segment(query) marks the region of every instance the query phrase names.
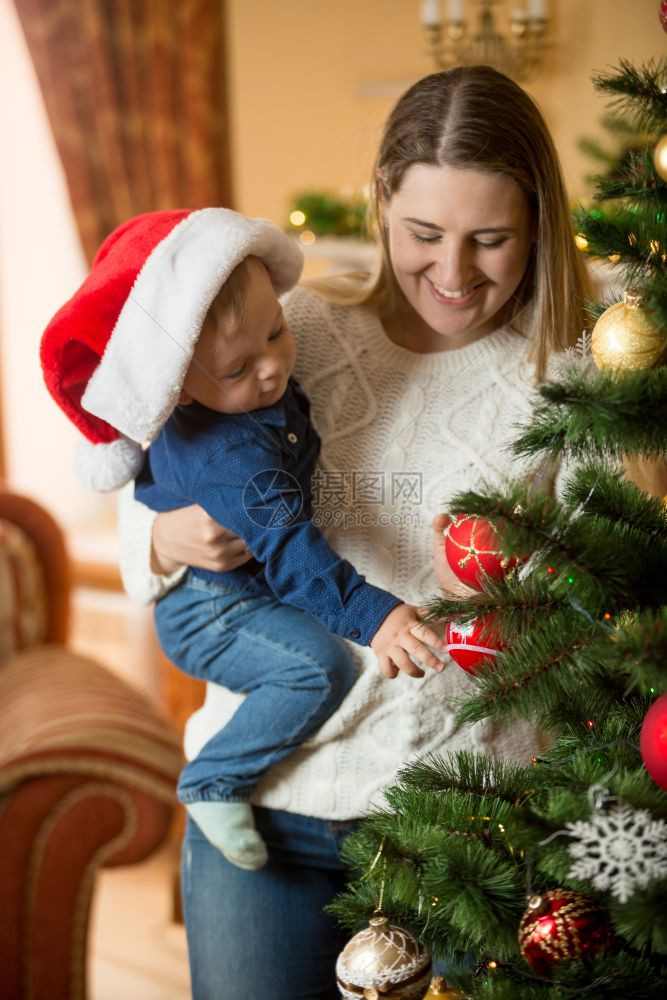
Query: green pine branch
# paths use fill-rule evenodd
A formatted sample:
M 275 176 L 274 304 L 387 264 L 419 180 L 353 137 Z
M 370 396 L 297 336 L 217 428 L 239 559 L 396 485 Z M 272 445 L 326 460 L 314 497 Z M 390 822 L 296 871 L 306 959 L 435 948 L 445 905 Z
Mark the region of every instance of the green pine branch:
M 586 684 L 591 698 L 600 667 L 595 663 L 587 670 L 580 654 L 591 641 L 591 627 L 569 616 L 562 616 L 557 623 L 558 631 L 555 637 L 551 621 L 548 626 L 537 626 L 527 635 L 514 637 L 511 646 L 498 655 L 493 667 L 482 668 L 475 676 L 476 695 L 468 698 L 458 710 L 456 720 L 458 725 L 471 724 L 489 718 L 503 723 L 522 718 L 537 723 L 544 723 L 550 710 L 576 698 L 582 684 Z
M 526 785 L 526 768 L 515 762 L 507 760 L 495 760 L 484 754 L 462 750 L 443 755 L 432 754 L 412 762 L 401 769 L 397 776 L 397 784 L 405 788 L 411 788 L 417 791 L 422 788 L 432 791 L 456 790 L 462 792 L 481 795 L 490 793 L 507 802 L 515 802 Z
M 493 620 L 488 622 L 488 632 L 506 640 L 516 634 L 525 632 L 538 622 L 543 622 L 560 612 L 572 608 L 567 595 L 556 594 L 550 586 L 550 577 L 546 573 L 540 576 L 532 574 L 524 578 L 513 572 L 499 579 L 485 581 L 484 590 L 472 592 L 464 598 L 450 598 L 440 595 L 435 595 L 427 605 L 429 619 L 443 623 L 457 622 L 462 625 L 484 618 Z
M 644 308 L 651 311 L 655 327 L 664 331 L 667 331 L 667 268 L 663 266 L 649 269 L 649 273 L 642 278 L 641 294 L 644 302 Z M 662 256 L 666 256 L 663 238 L 663 251 L 661 255 L 661 261 L 663 265 Z M 664 223 L 667 218 L 667 211 L 663 217 L 663 231 Z
M 627 60 L 621 58 L 615 72 L 600 73 L 593 76 L 594 87 L 600 92 L 611 96 L 608 106 L 628 120 L 640 131 L 659 132 L 664 129 L 667 118 L 667 94 L 661 90 L 667 77 L 667 58 L 649 60 L 641 66 L 635 66 Z
M 664 267 L 658 248 L 664 250 L 664 224 L 658 223 L 657 218 L 667 207 L 663 193 L 651 188 L 641 188 L 635 194 L 637 201 L 642 203 L 643 212 L 635 206 L 621 205 L 604 212 L 580 207 L 574 210 L 574 222 L 578 232 L 584 235 L 588 243 L 586 255 L 603 258 L 610 258 L 620 266 L 634 268 L 636 273 L 644 272 L 649 265 L 653 267 Z M 613 180 L 604 180 L 601 184 L 608 185 L 621 183 Z M 645 206 L 641 199 L 647 200 Z M 667 185 L 663 186 L 667 193 Z
M 667 508 L 660 498 L 648 495 L 624 477 L 619 469 L 610 467 L 598 462 L 586 462 L 573 469 L 563 486 L 562 501 L 572 511 L 580 509 L 587 514 L 608 518 L 615 528 L 622 525 L 632 528 L 644 536 L 644 547 L 650 547 L 656 542 L 663 543 L 667 541 Z
M 648 696 L 667 690 L 667 606 L 663 606 L 656 611 L 648 610 L 623 615 L 614 632 L 613 641 L 605 651 L 607 670 L 618 678 L 627 693 L 634 692 Z M 657 579 L 657 587 L 664 588 L 664 580 Z
M 657 214 L 664 212 L 667 205 L 667 184 L 659 178 L 654 166 L 652 145 L 637 151 L 629 151 L 622 164 L 618 164 L 605 175 L 599 175 L 594 181 L 594 200 L 598 202 L 625 198 L 630 199 L 637 212 L 640 208 L 646 217 L 644 228 L 651 226 L 655 236 Z
M 514 443 L 513 450 L 518 456 L 544 452 L 556 457 L 565 453 L 575 457 L 606 456 L 617 459 L 631 454 L 649 458 L 661 457 L 667 450 L 667 367 L 663 366 L 656 369 L 625 372 L 621 375 L 611 371 L 602 371 L 591 378 L 586 371 L 569 370 L 559 382 L 547 382 L 538 389 L 541 401 L 536 404 L 531 423 Z
M 667 880 L 657 880 L 647 892 L 632 897 L 623 905 L 612 903 L 610 908 L 613 922 L 619 934 L 623 936 L 633 948 L 640 952 L 650 951 L 656 954 L 667 955 L 667 908 L 663 905 L 667 891 Z

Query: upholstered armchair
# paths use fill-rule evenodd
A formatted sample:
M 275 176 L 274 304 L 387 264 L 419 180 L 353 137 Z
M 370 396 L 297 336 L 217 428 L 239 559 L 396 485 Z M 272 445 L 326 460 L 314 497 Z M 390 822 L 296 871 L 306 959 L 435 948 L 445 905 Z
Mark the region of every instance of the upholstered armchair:
M 129 864 L 143 860 L 166 839 L 173 815 L 175 782 L 182 762 L 179 742 L 173 730 L 144 697 L 103 666 L 66 648 L 70 585 L 69 566 L 60 528 L 39 504 L 0 488 L 0 996 L 9 1000 L 83 1000 L 86 996 L 86 964 L 88 920 L 96 874 L 101 867 Z

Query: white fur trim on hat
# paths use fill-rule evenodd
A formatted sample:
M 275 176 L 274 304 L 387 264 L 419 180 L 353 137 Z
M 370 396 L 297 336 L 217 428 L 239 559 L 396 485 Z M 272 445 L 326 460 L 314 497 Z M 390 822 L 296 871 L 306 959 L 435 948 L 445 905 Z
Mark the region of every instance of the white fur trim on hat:
M 175 407 L 203 323 L 211 303 L 234 268 L 249 255 L 257 256 L 266 266 L 278 296 L 298 282 L 304 256 L 293 240 L 270 222 L 246 217 L 229 209 L 211 208 L 191 212 L 150 252 L 119 315 L 102 358 L 89 381 L 81 402 L 87 411 L 103 419 L 136 443 L 153 440 Z
M 141 469 L 144 461 L 144 453 L 140 445 L 122 436 L 111 442 L 94 444 L 86 440 L 79 441 L 75 449 L 73 463 L 74 473 L 83 486 L 96 492 L 108 492 L 118 489 L 134 479 Z

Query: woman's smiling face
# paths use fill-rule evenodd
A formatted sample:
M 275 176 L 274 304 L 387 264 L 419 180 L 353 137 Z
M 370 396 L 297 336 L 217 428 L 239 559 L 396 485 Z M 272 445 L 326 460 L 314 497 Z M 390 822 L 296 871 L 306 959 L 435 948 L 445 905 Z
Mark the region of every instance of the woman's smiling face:
M 440 351 L 468 345 L 497 329 L 499 314 L 520 285 L 529 261 L 533 239 L 533 227 L 527 198 L 513 179 L 505 175 L 468 168 L 414 164 L 406 172 L 399 190 L 383 205 L 383 221 L 388 227 L 390 254 L 395 277 L 414 315 L 404 316 L 402 326 L 391 320 L 387 323 L 390 337 L 409 349 L 419 351 Z

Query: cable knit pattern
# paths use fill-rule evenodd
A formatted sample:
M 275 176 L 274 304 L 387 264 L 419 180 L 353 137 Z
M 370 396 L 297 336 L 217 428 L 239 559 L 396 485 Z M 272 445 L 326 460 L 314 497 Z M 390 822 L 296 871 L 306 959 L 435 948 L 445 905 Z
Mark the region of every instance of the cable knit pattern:
M 377 317 L 368 309 L 331 306 L 306 288 L 296 288 L 284 307 L 298 344 L 296 374 L 311 400 L 313 420 L 323 442 L 314 504 L 331 545 L 373 583 L 386 588 L 411 603 L 421 604 L 437 592 L 431 548 L 431 521 L 457 491 L 505 482 L 531 471 L 528 465 L 513 460 L 505 448 L 516 435 L 516 424 L 528 414 L 534 381 L 533 367 L 526 360 L 526 341 L 519 335 L 504 328 L 467 347 L 433 354 L 415 354 L 389 341 Z M 466 747 L 527 761 L 537 746 L 534 731 L 517 725 L 502 733 L 488 722 L 454 731 L 455 701 L 465 695 L 471 683 L 466 673 L 450 663 L 441 675 L 430 671 L 420 680 L 401 675 L 390 681 L 379 676 L 372 650 L 350 646 L 359 666 L 359 679 L 339 710 L 308 742 L 263 778 L 253 798 L 257 804 L 339 821 L 359 817 L 381 799 L 381 789 L 394 779 L 399 768 L 415 756 Z M 188 721 L 185 752 L 191 758 L 234 711 L 241 697 L 209 684 L 205 705 Z M 141 598 L 158 593 L 161 585 L 149 575 L 144 556 L 123 569 L 128 590 Z M 148 528 L 145 515 L 127 515 L 144 525 L 124 532 L 136 552 L 145 553 L 147 543 L 135 544 Z M 338 486 L 337 502 L 327 502 L 326 489 Z M 335 519 L 347 514 L 347 523 Z

